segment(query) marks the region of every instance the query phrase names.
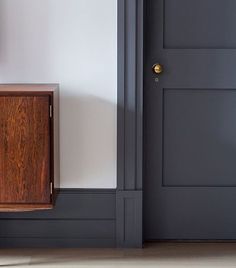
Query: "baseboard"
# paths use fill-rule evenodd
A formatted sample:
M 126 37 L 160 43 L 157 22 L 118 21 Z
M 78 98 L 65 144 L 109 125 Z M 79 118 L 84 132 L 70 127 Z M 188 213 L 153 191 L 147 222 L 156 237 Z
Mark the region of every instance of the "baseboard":
M 1 242 L 0 243 L 0 248 L 8 249 L 13 248 L 115 248 L 116 246 L 114 239 L 90 239 L 86 238 L 82 239 L 77 238 L 73 239 L 69 238 L 31 238 L 27 237 L 25 238 L 0 238 Z
M 117 243 L 117 247 L 124 248 L 142 248 L 143 243 L 142 236 L 142 191 L 138 190 L 130 191 L 123 190 L 117 191 L 116 200 L 116 216 L 117 226 L 116 231 Z
M 54 210 L 19 213 L 0 213 L 0 248 L 26 247 L 112 247 L 116 246 L 116 189 L 60 189 Z

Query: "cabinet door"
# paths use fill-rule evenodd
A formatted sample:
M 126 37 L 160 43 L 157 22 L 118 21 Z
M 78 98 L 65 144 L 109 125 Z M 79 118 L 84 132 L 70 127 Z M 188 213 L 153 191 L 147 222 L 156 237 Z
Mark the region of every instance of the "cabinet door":
M 29 204 L 37 204 L 50 203 L 50 121 L 49 114 L 50 96 L 43 95 L 41 96 L 0 96 L 0 203 Z

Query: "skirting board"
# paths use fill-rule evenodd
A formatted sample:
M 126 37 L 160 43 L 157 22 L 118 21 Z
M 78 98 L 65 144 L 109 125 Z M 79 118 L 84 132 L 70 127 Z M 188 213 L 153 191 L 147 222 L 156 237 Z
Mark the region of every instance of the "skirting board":
M 82 247 L 116 247 L 116 189 L 60 189 L 54 210 L 18 213 L 0 213 L 0 248 L 29 247 Z
M 142 230 L 143 226 L 142 221 L 142 195 L 143 195 L 142 191 L 117 191 L 116 200 L 116 223 L 117 221 L 116 229 L 117 247 L 124 248 L 141 248 L 143 244 Z

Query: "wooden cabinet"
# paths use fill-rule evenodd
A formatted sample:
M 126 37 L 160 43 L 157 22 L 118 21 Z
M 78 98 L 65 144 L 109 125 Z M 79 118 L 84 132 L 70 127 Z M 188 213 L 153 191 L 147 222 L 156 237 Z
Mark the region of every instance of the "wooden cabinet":
M 45 209 L 52 209 L 55 197 L 55 193 L 54 188 L 59 188 L 59 150 L 58 139 L 59 135 L 58 122 L 58 85 L 0 85 L 0 211 L 21 211 Z

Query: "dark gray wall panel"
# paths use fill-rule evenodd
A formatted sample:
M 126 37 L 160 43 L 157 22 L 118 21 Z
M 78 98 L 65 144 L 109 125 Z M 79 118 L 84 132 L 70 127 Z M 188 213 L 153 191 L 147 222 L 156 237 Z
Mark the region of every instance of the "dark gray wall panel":
M 236 167 L 235 163 L 236 147 L 236 90 L 218 89 L 164 89 L 163 102 L 164 107 L 163 118 L 163 135 L 164 139 L 163 150 L 163 186 L 236 186 Z
M 0 239 L 5 237 L 12 238 L 18 238 L 23 237 L 36 238 L 38 237 L 48 239 L 52 238 L 83 239 L 115 239 L 115 220 L 96 220 L 98 219 L 90 220 L 59 220 L 55 219 L 37 220 L 26 220 L 28 219 L 20 220 L 0 220 Z
M 0 241 L 0 248 L 111 248 L 116 247 L 116 244 L 114 239 L 90 239 L 84 238 L 86 239 L 68 238 L 47 238 L 49 239 L 41 238 L 31 238 L 27 237 L 21 238 L 11 238 L 7 237 L 9 238 L 1 238 Z
M 164 47 L 167 48 L 236 48 L 236 27 L 235 29 L 236 21 L 236 0 L 179 0 L 164 0 Z
M 92 219 L 115 219 L 115 198 L 116 190 L 108 189 L 62 189 L 59 193 L 54 210 L 37 211 L 33 212 L 17 213 L 0 213 L 0 220 L 4 218 L 10 219 L 13 218 L 19 218 L 23 219 L 27 218 L 32 219 Z
M 59 193 L 55 209 L 47 211 L 18 213 L 0 213 L 0 247 L 89 247 L 114 247 L 116 244 L 116 189 L 62 189 Z

